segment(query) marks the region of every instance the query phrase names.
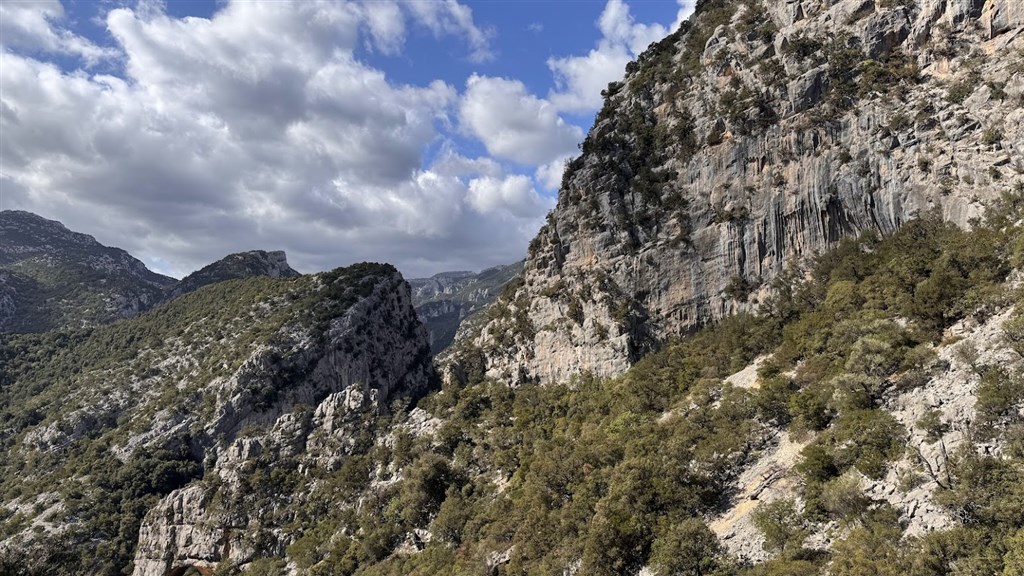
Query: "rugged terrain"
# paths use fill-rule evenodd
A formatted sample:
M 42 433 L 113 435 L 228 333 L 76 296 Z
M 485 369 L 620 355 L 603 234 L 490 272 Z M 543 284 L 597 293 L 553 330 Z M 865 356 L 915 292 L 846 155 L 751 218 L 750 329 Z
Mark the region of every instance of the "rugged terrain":
M 31 213 L 7 210 L 0 212 L 0 332 L 39 332 L 56 328 L 75 328 L 130 317 L 162 300 L 166 288 L 174 284 L 175 280 L 149 271 L 142 262 L 120 249 L 103 246 L 90 236 L 70 231 L 58 222 L 44 219 Z
M 246 561 L 266 552 L 274 526 L 289 522 L 302 499 L 317 495 L 316 471 L 335 471 L 379 416 L 429 390 L 431 373 L 426 335 L 413 310 L 407 284 L 391 266 L 368 264 L 292 279 L 250 278 L 211 285 L 126 321 L 92 329 L 8 337 L 2 342 L 0 372 L 3 418 L 3 547 L 27 550 L 40 563 L 20 568 L 53 575 L 58 566 L 72 573 L 113 574 L 130 565 L 135 550 L 135 574 L 170 574 L 181 566 L 212 566 L 226 559 Z M 307 486 L 307 492 L 296 491 L 295 481 Z
M 1024 165 L 1024 10 L 1010 0 L 704 0 L 688 23 L 627 67 L 624 83 L 613 83 L 580 157 L 568 164 L 557 208 L 531 246 L 521 274 L 511 268 L 415 281 L 412 291 L 390 266 L 368 264 L 292 279 L 273 253 L 257 254 L 265 266 L 234 266 L 247 256 L 231 257 L 191 278 L 197 285 L 240 275 L 251 277 L 215 282 L 118 323 L 83 322 L 86 328 L 0 336 L 0 574 L 273 575 L 474 574 L 832 576 L 1024 575 Z M 434 350 L 467 315 L 442 363 L 443 379 L 433 378 L 428 337 L 412 304 L 437 308 Z
M 823 251 L 843 238 L 869 229 L 889 234 L 911 218 L 933 212 L 963 227 L 980 214 L 983 204 L 1022 178 L 1024 165 L 1024 4 L 1011 0 L 710 0 L 699 2 L 696 13 L 679 31 L 649 48 L 605 93 L 605 103 L 577 158 L 568 165 L 556 209 L 529 249 L 521 286 L 499 304 L 502 310 L 476 336 L 490 375 L 507 382 L 558 381 L 583 371 L 615 376 L 666 339 L 741 310 L 753 309 L 771 280 L 795 259 Z
M 429 278 L 410 279 L 414 305 L 429 334 L 432 354 L 442 353 L 452 343 L 463 322 L 492 303 L 499 295 L 503 287 L 522 271 L 522 262 L 494 267 L 476 273 L 465 271 L 439 273 Z

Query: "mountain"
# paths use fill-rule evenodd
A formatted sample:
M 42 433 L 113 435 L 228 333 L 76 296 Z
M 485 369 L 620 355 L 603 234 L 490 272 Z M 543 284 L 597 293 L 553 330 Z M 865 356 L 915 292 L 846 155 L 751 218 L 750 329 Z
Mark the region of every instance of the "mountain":
M 165 302 L 217 282 L 262 276 L 273 278 L 290 278 L 300 275 L 289 266 L 284 252 L 250 251 L 230 255 L 187 276 L 180 281 L 152 272 L 140 261 L 121 249 L 104 246 L 88 235 L 69 230 L 62 224 L 25 211 L 0 211 L 0 332 L 44 332 L 48 330 L 88 327 L 132 317 Z
M 365 449 L 375 425 L 393 408 L 422 396 L 431 386 L 428 341 L 411 305 L 408 286 L 395 269 L 387 265 L 363 264 L 320 274 L 282 279 L 256 277 L 213 284 L 120 323 L 83 330 L 5 336 L 0 342 L 0 401 L 3 457 L 1 554 L 12 546 L 31 554 L 18 554 L 17 573 L 74 574 L 115 574 L 134 562 L 136 574 L 162 574 L 228 553 L 243 554 L 254 545 L 242 530 L 225 539 L 225 526 L 252 525 L 268 530 L 288 524 L 294 508 L 313 506 L 338 486 L 309 486 L 306 470 L 344 470 L 352 482 L 359 482 L 359 463 L 345 457 Z M 0 564 L 0 573 L 11 573 L 11 564 Z
M 81 330 L 0 336 L 0 573 L 17 575 L 316 574 L 734 574 L 742 576 L 805 574 L 1012 574 L 1024 564 L 1024 316 L 1020 294 L 1024 256 L 1024 191 L 1007 193 L 970 232 L 933 218 L 911 220 L 890 236 L 865 233 L 779 277 L 760 314 L 740 313 L 671 342 L 614 379 L 584 375 L 559 383 L 513 387 L 488 379 L 479 365 L 437 387 L 431 373 L 427 335 L 416 317 L 409 287 L 391 266 L 368 264 L 285 280 L 261 277 L 215 283 L 123 322 Z
M 487 375 L 509 382 L 556 382 L 585 371 L 615 376 L 665 341 L 742 310 L 755 310 L 771 282 L 792 262 L 835 246 L 840 240 L 869 230 L 889 234 L 916 217 L 934 213 L 962 227 L 981 214 L 983 205 L 1020 181 L 1024 168 L 1024 63 L 1021 53 L 1024 7 L 1013 0 L 802 0 L 752 1 L 704 0 L 677 32 L 654 44 L 626 69 L 624 81 L 608 84 L 603 107 L 582 146 L 582 154 L 567 165 L 555 211 L 530 246 L 520 286 L 500 301 L 494 318 L 475 335 L 474 344 L 485 355 Z
M 211 284 L 228 280 L 264 276 L 272 278 L 289 278 L 301 275 L 288 265 L 286 255 L 283 251 L 276 251 L 270 252 L 257 250 L 232 254 L 193 273 L 188 275 L 171 288 L 169 297 L 174 298 Z
M 0 332 L 38 332 L 58 328 L 90 326 L 130 317 L 162 300 L 165 289 L 174 283 L 174 279 L 151 272 L 143 263 L 122 250 L 101 245 L 92 236 L 70 231 L 58 222 L 45 219 L 27 212 L 6 210 L 0 212 Z
M 413 302 L 418 314 L 428 330 L 432 352 L 435 356 L 450 346 L 463 322 L 493 302 L 505 285 L 522 272 L 522 261 L 514 264 L 493 267 L 476 273 L 462 271 L 440 273 L 428 278 L 409 280 L 412 291 Z
M 1024 170 L 1024 12 L 1010 0 L 703 0 L 688 23 L 627 67 L 625 82 L 612 84 L 580 157 L 569 164 L 556 209 L 531 247 L 521 270 L 451 274 L 416 282 L 416 303 L 477 306 L 499 291 L 496 301 L 477 310 L 432 367 L 428 336 L 413 307 L 414 291 L 389 265 L 369 264 L 292 278 L 252 277 L 215 282 L 118 323 L 26 334 L 0 334 L 0 574 L 61 576 L 482 574 L 800 576 L 1024 574 Z

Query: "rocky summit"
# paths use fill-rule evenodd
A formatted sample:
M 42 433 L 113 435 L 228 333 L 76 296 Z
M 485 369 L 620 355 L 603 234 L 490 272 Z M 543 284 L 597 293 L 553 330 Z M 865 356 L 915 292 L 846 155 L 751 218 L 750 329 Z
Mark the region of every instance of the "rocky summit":
M 261 276 L 273 278 L 289 278 L 301 275 L 288 265 L 286 254 L 282 251 L 268 251 L 257 250 L 228 255 L 222 259 L 188 275 L 170 289 L 169 296 L 173 298 L 196 290 L 207 285 L 228 280 Z

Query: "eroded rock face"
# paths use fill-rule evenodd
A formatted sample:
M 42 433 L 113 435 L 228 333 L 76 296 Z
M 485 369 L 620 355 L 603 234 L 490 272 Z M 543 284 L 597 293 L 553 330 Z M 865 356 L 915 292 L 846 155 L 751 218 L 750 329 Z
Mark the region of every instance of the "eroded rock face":
M 169 298 L 175 298 L 210 284 L 227 280 L 263 276 L 274 278 L 289 278 L 299 276 L 298 272 L 291 268 L 283 251 L 269 251 L 257 250 L 232 254 L 197 271 L 187 276 L 173 286 L 168 295 Z
M 890 233 L 910 219 L 932 213 L 964 227 L 983 213 L 983 203 L 1022 181 L 1024 170 L 1024 77 L 1021 73 L 1024 20 L 1016 3 L 999 0 L 921 0 L 912 8 L 886 8 L 868 0 L 774 0 L 762 2 L 762 14 L 729 2 L 704 2 L 693 26 L 653 47 L 627 70 L 625 83 L 613 83 L 581 155 L 567 169 L 557 207 L 530 247 L 520 288 L 492 308 L 491 320 L 475 333 L 473 344 L 484 353 L 487 375 L 512 383 L 560 381 L 582 371 L 615 376 L 659 342 L 738 311 L 754 308 L 773 278 L 791 262 L 821 252 L 845 237 L 868 230 Z
M 367 296 L 329 323 L 324 342 L 297 339 L 284 349 L 268 347 L 256 351 L 227 379 L 215 384 L 217 403 L 213 418 L 203 423 L 204 462 L 211 463 L 202 480 L 170 493 L 144 518 L 134 562 L 136 576 L 163 576 L 183 567 L 209 568 L 227 561 L 241 565 L 268 554 L 284 556 L 284 548 L 298 537 L 282 526 L 285 517 L 311 495 L 303 490 L 270 496 L 275 490 L 260 483 L 277 468 L 290 471 L 336 470 L 352 452 L 358 433 L 398 398 L 416 397 L 427 391 L 432 375 L 426 333 L 413 310 L 408 286 L 397 273 L 380 281 Z M 265 382 L 279 389 L 270 401 L 254 392 L 264 389 Z M 282 373 L 294 375 L 284 389 L 275 379 Z

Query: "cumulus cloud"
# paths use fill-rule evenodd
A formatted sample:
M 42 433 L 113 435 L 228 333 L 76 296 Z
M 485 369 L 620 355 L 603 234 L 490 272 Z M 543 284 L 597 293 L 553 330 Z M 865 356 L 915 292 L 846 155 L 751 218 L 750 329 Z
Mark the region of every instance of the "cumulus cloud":
M 405 21 L 398 3 L 394 2 L 379 1 L 377 2 L 370 2 L 360 5 L 363 11 L 367 26 L 370 32 L 373 45 L 386 54 L 397 54 L 405 40 Z
M 459 34 L 465 37 L 473 50 L 469 58 L 475 62 L 484 62 L 494 58 L 494 54 L 490 46 L 490 39 L 493 34 L 492 30 L 479 28 L 473 21 L 472 10 L 467 6 L 461 4 L 454 0 L 409 0 L 403 4 L 415 15 L 417 21 L 424 25 L 436 35 L 449 34 Z
M 547 190 L 558 190 L 561 185 L 562 175 L 565 169 L 567 162 L 571 159 L 571 155 L 565 155 L 554 160 L 537 168 L 534 175 L 535 180 Z
M 0 40 L 4 47 L 32 52 L 73 55 L 82 58 L 88 65 L 92 65 L 103 59 L 115 57 L 118 53 L 111 49 L 99 47 L 90 41 L 69 31 L 61 26 L 66 17 L 63 7 L 58 0 L 9 0 L 0 4 Z
M 503 178 L 498 178 L 487 176 L 474 179 L 469 182 L 469 204 L 477 211 L 482 214 L 489 214 L 497 212 L 506 211 L 519 217 L 528 218 L 543 214 L 547 203 L 541 198 L 533 187 L 530 178 L 523 175 L 513 175 Z
M 678 27 L 693 11 L 693 0 L 678 0 L 679 5 L 676 20 L 670 28 L 657 24 L 636 23 L 627 4 L 622 0 L 609 0 L 596 23 L 603 36 L 597 46 L 584 56 L 572 56 L 549 59 L 547 63 L 555 78 L 556 87 L 547 98 L 560 111 L 593 111 L 601 106 L 601 91 L 607 87 L 608 83 L 622 78 L 626 64 L 640 54 L 653 42 L 659 40 Z
M 256 248 L 287 248 L 294 266 L 310 272 L 364 259 L 394 262 L 408 274 L 418 275 L 450 268 L 472 268 L 517 260 L 540 223 L 547 206 L 517 185 L 508 185 L 492 198 L 474 179 L 506 179 L 498 162 L 485 158 L 468 159 L 449 151 L 425 166 L 422 151 L 443 137 L 437 131 L 458 101 L 457 89 L 439 80 L 423 86 L 397 85 L 352 55 L 363 33 L 380 50 L 396 49 L 380 38 L 396 28 L 394 9 L 356 4 L 238 1 L 226 4 L 211 18 L 174 18 L 150 4 L 145 10 L 116 9 L 107 14 L 106 25 L 124 59 L 124 77 L 63 70 L 37 57 L 41 49 L 19 44 L 0 52 L 4 90 L 0 97 L 0 184 L 4 208 L 26 208 L 96 235 L 101 242 L 125 248 L 150 262 L 166 262 L 163 270 L 180 276 L 232 251 Z M 486 48 L 486 37 L 456 2 L 428 9 L 398 6 L 407 19 L 443 33 L 463 35 L 474 52 Z
M 459 115 L 462 126 L 484 144 L 490 154 L 522 164 L 531 165 L 543 164 L 573 151 L 583 135 L 582 129 L 564 121 L 550 103 L 529 93 L 525 86 L 518 80 L 473 75 L 468 81 L 466 90 L 461 101 Z
M 621 0 L 610 0 L 598 24 L 603 39 L 590 55 L 549 62 L 561 84 L 544 99 L 515 79 L 473 75 L 462 87 L 436 81 L 421 85 L 400 85 L 356 56 L 360 48 L 384 54 L 400 54 L 411 29 L 459 39 L 474 62 L 493 58 L 492 31 L 475 23 L 471 9 L 454 0 L 351 2 L 224 2 L 211 18 L 178 18 L 167 14 L 160 0 L 143 1 L 107 12 L 104 20 L 113 45 L 102 47 L 74 33 L 59 0 L 0 1 L 0 76 L 0 207 L 31 210 L 97 236 L 104 243 L 125 248 L 168 273 L 180 276 L 230 252 L 257 248 L 286 249 L 298 270 L 316 271 L 361 260 L 392 261 L 409 276 L 518 261 L 554 201 L 540 191 L 557 189 L 565 159 L 574 154 L 584 130 L 565 121 L 559 112 L 583 110 L 661 28 L 636 23 Z M 463 155 L 455 145 L 467 136 L 478 139 L 488 153 Z M 82 64 L 74 70 L 67 56 Z

